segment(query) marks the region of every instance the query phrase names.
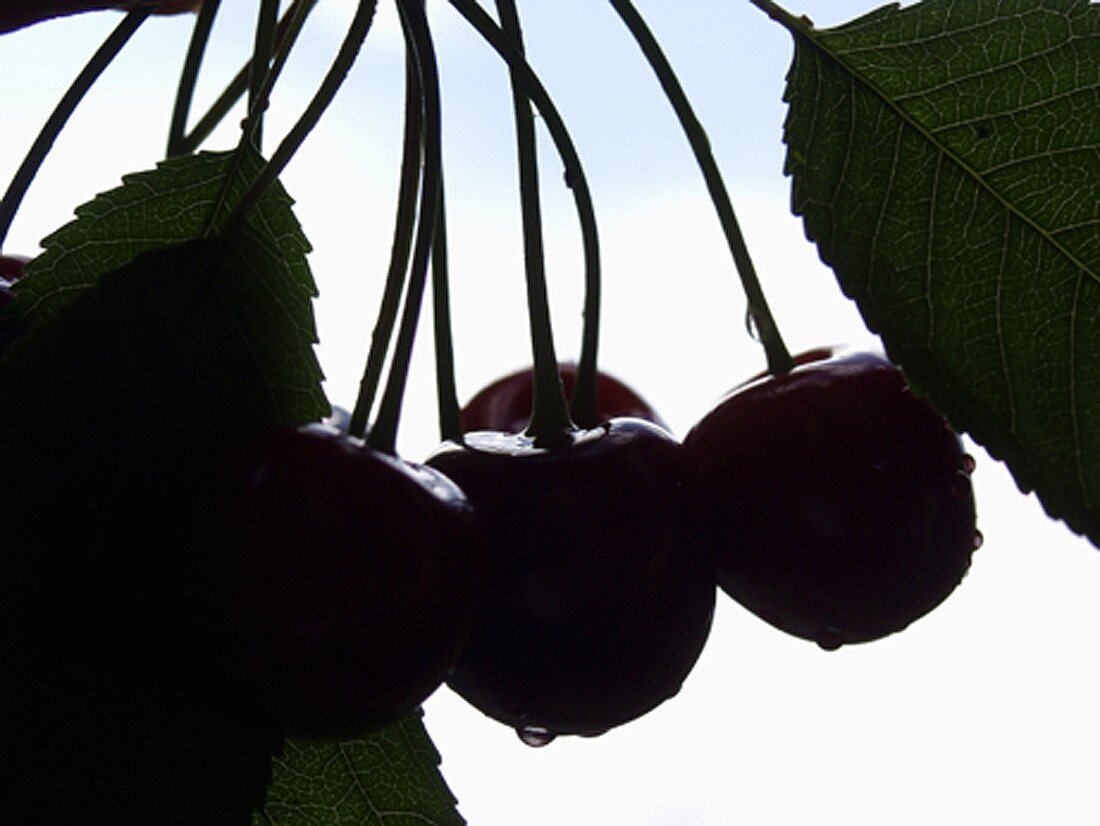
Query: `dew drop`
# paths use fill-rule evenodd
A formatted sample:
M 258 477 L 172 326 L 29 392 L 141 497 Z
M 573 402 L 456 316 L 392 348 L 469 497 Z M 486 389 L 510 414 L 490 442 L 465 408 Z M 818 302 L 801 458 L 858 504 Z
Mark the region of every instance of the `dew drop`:
M 972 538 L 972 549 L 976 551 L 981 548 L 984 543 L 984 537 L 980 530 L 976 530 Z
M 968 472 L 960 471 L 955 474 L 951 484 L 951 494 L 957 501 L 964 501 L 972 496 L 972 486 Z
M 525 745 L 536 748 L 545 746 L 552 742 L 556 736 L 545 728 L 536 726 L 523 726 L 516 730 L 520 739 Z
M 972 474 L 976 468 L 976 460 L 971 454 L 965 454 L 963 458 L 964 467 L 967 473 Z
M 580 736 L 584 738 L 595 738 L 606 734 L 609 729 L 599 729 L 601 730 L 596 730 L 585 732 L 580 733 Z
M 746 308 L 744 319 L 745 327 L 750 337 L 758 343 L 762 340 L 757 323 L 751 308 Z
M 819 647 L 826 651 L 834 651 L 840 648 L 845 642 L 843 634 L 839 629 L 832 627 L 827 627 L 819 632 L 815 641 Z

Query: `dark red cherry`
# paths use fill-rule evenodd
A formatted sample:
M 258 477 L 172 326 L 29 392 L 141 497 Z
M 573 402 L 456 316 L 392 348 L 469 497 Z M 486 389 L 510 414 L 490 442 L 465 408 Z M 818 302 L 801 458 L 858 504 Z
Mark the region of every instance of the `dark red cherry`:
M 946 599 L 965 574 L 977 543 L 969 461 L 948 422 L 925 400 L 911 393 L 901 372 L 881 355 L 828 350 L 804 360 L 787 375 L 757 379 L 733 391 L 696 425 L 685 439 L 685 447 L 698 466 L 703 528 L 715 551 L 721 587 L 740 603 L 775 626 L 828 648 L 875 639 L 902 629 Z
M 518 433 L 526 428 L 532 412 L 533 370 L 528 368 L 508 375 L 491 383 L 476 394 L 460 412 L 463 432 L 482 430 Z M 615 377 L 601 371 L 597 377 L 597 421 L 575 423 L 582 428 L 589 428 L 613 418 L 639 418 L 667 427 L 653 408 L 634 391 Z M 572 398 L 576 378 L 577 364 L 569 362 L 559 363 L 559 370 L 566 399 Z
M 25 268 L 30 259 L 24 256 L 10 255 L 0 255 L 0 279 L 12 283 L 22 277 L 25 271 Z
M 12 286 L 24 273 L 25 265 L 29 259 L 19 256 L 0 255 L 0 309 L 9 304 L 14 297 Z
M 681 446 L 657 425 L 637 419 L 614 419 L 594 429 L 576 432 L 570 445 L 553 449 L 537 448 L 523 435 L 487 432 L 468 434 L 465 445 L 446 444 L 427 461 L 459 484 L 475 507 L 491 547 L 493 572 L 489 593 L 464 655 L 448 679 L 448 685 L 485 714 L 518 730 L 529 744 L 542 744 L 561 734 L 594 735 L 642 715 L 678 692 L 708 636 L 716 590 L 713 566 L 697 545 L 685 496 L 693 470 Z
M 289 736 L 337 740 L 360 736 L 411 711 L 440 685 L 465 645 L 486 578 L 484 546 L 475 533 L 471 509 L 462 492 L 439 472 L 385 455 L 329 427 L 315 426 L 269 431 L 251 445 L 232 475 L 222 539 L 225 549 L 227 619 L 235 631 L 230 653 L 240 658 Z

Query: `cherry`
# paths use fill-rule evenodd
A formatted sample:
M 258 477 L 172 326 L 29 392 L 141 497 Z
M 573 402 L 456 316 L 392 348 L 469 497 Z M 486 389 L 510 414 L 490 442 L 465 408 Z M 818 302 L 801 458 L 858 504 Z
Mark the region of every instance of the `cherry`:
M 471 509 L 460 489 L 435 470 L 400 461 L 326 426 L 270 430 L 251 444 L 230 475 L 221 539 L 226 569 L 224 601 L 236 640 L 229 653 L 245 662 L 277 718 L 291 737 L 338 739 L 360 736 L 411 711 L 440 685 L 465 644 L 486 579 L 484 548 L 475 531 Z
M 528 368 L 510 374 L 493 382 L 478 392 L 461 411 L 461 423 L 464 432 L 483 430 L 518 433 L 527 426 L 532 410 L 533 369 Z M 630 417 L 643 419 L 667 427 L 652 407 L 633 390 L 618 379 L 601 371 L 597 377 L 597 414 L 601 422 L 617 417 Z M 559 363 L 559 373 L 567 400 L 572 398 L 576 378 L 577 364 L 569 362 Z M 577 426 L 584 428 L 595 427 L 600 421 L 577 421 Z
M 21 278 L 24 273 L 26 265 L 30 259 L 24 256 L 12 255 L 0 255 L 0 278 L 9 282 L 13 282 Z
M 977 544 L 969 460 L 945 419 L 925 400 L 911 393 L 900 370 L 878 354 L 841 352 L 832 348 L 810 354 L 788 374 L 751 381 L 730 393 L 687 434 L 684 447 L 698 464 L 702 518 L 717 560 L 720 585 L 730 596 L 776 627 L 827 648 L 875 639 L 904 628 L 943 601 L 963 578 Z
M 685 496 L 693 470 L 681 446 L 659 426 L 638 419 L 614 419 L 596 428 L 572 433 L 567 447 L 539 448 L 525 435 L 481 431 L 465 436 L 465 444 L 446 443 L 427 460 L 467 492 L 488 537 L 494 569 L 488 595 L 467 648 L 447 684 L 483 713 L 518 730 L 526 742 L 540 745 L 561 734 L 595 735 L 645 713 L 678 692 L 709 634 L 716 589 L 713 565 L 696 544 Z
M 14 294 L 11 289 L 14 282 L 23 276 L 28 259 L 22 256 L 6 255 L 0 255 L 0 310 L 13 300 Z

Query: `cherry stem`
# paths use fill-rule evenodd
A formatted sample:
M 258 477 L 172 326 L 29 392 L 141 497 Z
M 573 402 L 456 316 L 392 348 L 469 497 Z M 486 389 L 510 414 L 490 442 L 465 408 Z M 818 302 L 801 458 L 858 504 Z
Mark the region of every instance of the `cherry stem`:
M 750 3 L 760 9 L 771 18 L 782 25 L 794 34 L 804 34 L 813 27 L 808 18 L 797 17 L 779 6 L 771 0 L 749 0 Z
M 600 299 L 600 262 L 597 226 L 590 191 L 577 151 L 561 116 L 538 76 L 527 63 L 523 55 L 514 48 L 508 37 L 474 0 L 450 0 L 453 7 L 473 26 L 514 72 L 513 77 L 521 84 L 528 99 L 538 110 L 565 168 L 566 185 L 572 190 L 579 219 L 584 251 L 585 275 L 584 326 L 572 407 L 574 419 L 584 421 L 596 419 L 596 365 L 599 334 Z
M 254 147 L 259 152 L 259 134 L 262 126 L 263 112 L 269 104 L 270 96 L 276 82 L 284 68 L 294 41 L 287 40 L 280 44 L 281 48 L 276 54 L 273 61 L 270 60 L 260 87 L 249 96 L 255 98 L 242 125 L 242 132 L 230 165 L 225 175 L 205 230 L 203 234 L 208 236 L 214 232 L 217 219 L 226 203 L 231 186 L 239 171 L 247 148 Z M 263 61 L 254 54 L 250 64 L 254 66 Z M 246 200 L 252 190 L 248 190 L 245 196 Z M 230 227 L 233 222 L 227 222 Z
M 225 118 L 247 90 L 253 63 L 249 60 L 223 91 L 186 137 L 181 137 L 172 155 L 189 154 L 196 150 Z M 278 45 L 277 54 L 288 54 L 299 34 L 307 17 L 316 5 L 318 0 L 295 0 L 280 20 L 277 32 Z
M 612 6 L 626 25 L 652 68 L 682 127 L 700 168 L 723 230 L 747 299 L 750 316 L 766 354 L 769 372 L 775 376 L 787 372 L 793 367 L 793 361 L 775 323 L 755 270 L 726 188 L 711 149 L 709 140 L 668 60 L 643 19 L 629 0 L 610 0 Z
M 186 132 L 186 123 L 189 116 L 198 77 L 217 13 L 220 7 L 221 0 L 206 0 L 197 15 L 181 75 L 170 124 L 166 155 L 170 157 L 185 154 L 182 148 Z
M 437 63 L 427 19 L 419 0 L 398 0 L 397 5 L 405 36 L 415 56 L 422 91 L 424 155 L 419 217 L 414 244 L 413 256 L 403 313 L 390 369 L 377 420 L 367 437 L 368 446 L 391 455 L 396 455 L 396 435 L 426 281 L 440 201 L 442 169 L 441 105 Z
M 282 172 L 318 122 L 336 95 L 355 62 L 362 45 L 371 27 L 378 0 L 359 0 L 354 16 L 335 59 L 317 91 L 303 114 L 284 138 L 242 198 L 235 206 L 223 226 L 223 233 L 231 233 L 244 221 L 250 211 Z M 285 51 L 268 74 L 264 89 L 254 108 L 265 106 L 270 89 L 286 58 Z M 250 110 L 245 132 L 237 154 L 239 158 L 252 128 L 256 113 Z
M 373 333 L 364 373 L 349 424 L 349 434 L 365 436 L 368 416 L 373 405 L 387 352 L 396 322 L 410 256 L 416 220 L 416 210 L 420 178 L 423 120 L 423 95 L 414 53 L 411 44 L 406 43 L 405 123 L 395 224 L 389 265 L 380 307 Z
M 40 131 L 0 201 L 0 250 L 3 245 L 19 207 L 31 183 L 71 115 L 102 73 L 110 64 L 154 9 L 146 5 L 128 12 L 93 55 L 62 97 Z
M 461 443 L 463 436 L 460 407 L 457 396 L 454 365 L 454 354 L 450 307 L 445 203 L 444 189 L 441 181 L 439 197 L 439 206 L 431 255 L 432 271 L 434 334 L 436 356 L 436 376 L 441 440 Z
M 531 417 L 524 434 L 539 443 L 552 443 L 576 428 L 570 417 L 558 368 L 553 339 L 545 267 L 539 187 L 536 138 L 531 104 L 516 69 L 510 67 L 519 179 L 528 310 L 533 356 L 533 400 Z M 503 32 L 507 35 L 517 53 L 524 56 L 523 33 L 514 0 L 497 0 L 496 4 Z
M 248 101 L 249 123 L 252 133 L 252 138 L 258 148 L 262 146 L 263 120 L 264 114 L 267 107 L 268 96 L 265 92 L 266 81 L 270 71 L 276 40 L 279 0 L 262 0 L 259 7 L 249 83 L 249 97 Z

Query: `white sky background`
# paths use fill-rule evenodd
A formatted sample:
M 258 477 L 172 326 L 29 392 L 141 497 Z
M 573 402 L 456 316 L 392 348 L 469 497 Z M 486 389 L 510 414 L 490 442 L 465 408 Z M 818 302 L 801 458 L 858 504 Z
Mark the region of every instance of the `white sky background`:
M 722 596 L 709 645 L 680 695 L 644 718 L 597 739 L 561 740 L 536 751 L 443 688 L 427 704 L 427 723 L 462 811 L 473 826 L 799 824 L 1055 823 L 1070 826 L 1099 820 L 1100 671 L 1095 654 L 1100 626 L 1100 558 L 1090 544 L 1045 518 L 1034 497 L 1022 497 L 1002 468 L 975 448 L 979 525 L 987 540 L 965 582 L 945 604 L 898 636 L 828 654 L 772 629 Z M 531 57 L 574 132 L 596 198 L 606 277 L 601 365 L 641 391 L 681 437 L 722 392 L 763 367 L 762 354 L 744 331 L 742 297 L 716 220 L 679 129 L 640 56 L 607 5 L 589 0 L 529 0 L 521 5 Z M 708 129 L 779 324 L 793 351 L 831 342 L 874 343 L 788 210 L 788 182 L 782 175 L 782 87 L 790 56 L 790 36 L 743 0 L 638 1 L 668 52 Z M 284 178 L 315 251 L 310 259 L 322 293 L 317 309 L 327 393 L 335 404 L 350 405 L 364 359 L 389 249 L 400 137 L 402 57 L 391 8 L 385 2 L 378 23 L 344 92 Z M 488 381 L 529 361 L 506 71 L 443 2 L 429 2 L 443 68 L 447 184 L 460 396 L 465 400 Z M 150 21 L 78 111 L 29 194 L 4 251 L 34 254 L 39 239 L 69 218 L 74 207 L 159 158 L 190 24 L 183 19 Z M 0 182 L 6 182 L 65 86 L 118 18 L 100 14 L 49 23 L 0 39 Z M 551 293 L 559 356 L 575 358 L 579 344 L 581 285 L 579 234 L 557 159 L 543 153 Z M 269 149 L 301 109 L 340 39 L 352 3 L 325 0 L 277 90 L 268 125 Z M 398 447 L 407 458 L 421 461 L 437 442 L 430 338 L 420 341 Z M 200 86 L 198 112 L 238 67 L 249 45 L 252 3 L 227 0 Z M 828 26 L 872 9 L 872 0 L 790 0 L 789 8 Z M 221 150 L 235 141 L 231 124 L 208 145 Z

